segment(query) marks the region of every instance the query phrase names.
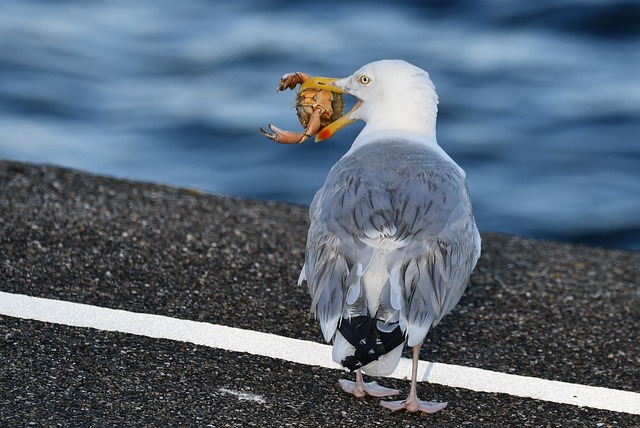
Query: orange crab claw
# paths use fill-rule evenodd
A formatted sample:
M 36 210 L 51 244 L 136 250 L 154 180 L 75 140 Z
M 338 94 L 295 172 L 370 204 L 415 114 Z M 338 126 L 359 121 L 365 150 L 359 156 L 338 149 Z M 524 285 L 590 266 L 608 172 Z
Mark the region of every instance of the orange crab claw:
M 292 73 L 288 73 L 282 76 L 277 89 L 277 92 L 280 92 L 288 88 L 292 90 L 299 84 L 303 83 L 305 81 L 311 77 L 307 74 L 302 72 L 296 72 Z
M 303 133 L 297 133 L 289 131 L 285 131 L 275 126 L 276 125 L 269 124 L 268 126 L 273 133 L 270 133 L 261 127 L 260 128 L 261 132 L 268 138 L 282 144 L 297 144 L 302 143 L 307 140 L 309 136 Z
M 268 125 L 270 129 L 273 133 L 269 133 L 260 127 L 261 132 L 267 137 L 279 143 L 286 144 L 299 144 L 303 143 L 318 132 L 321 124 L 320 113 L 321 115 L 321 109 L 315 109 L 311 116 L 304 132 L 297 132 L 285 131 L 271 124 Z

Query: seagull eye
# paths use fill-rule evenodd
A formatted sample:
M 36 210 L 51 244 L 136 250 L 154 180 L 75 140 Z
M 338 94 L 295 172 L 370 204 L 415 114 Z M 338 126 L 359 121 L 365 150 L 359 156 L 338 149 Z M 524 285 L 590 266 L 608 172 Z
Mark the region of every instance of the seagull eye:
M 362 85 L 366 86 L 370 84 L 371 82 L 371 78 L 365 75 L 362 75 L 359 80 Z

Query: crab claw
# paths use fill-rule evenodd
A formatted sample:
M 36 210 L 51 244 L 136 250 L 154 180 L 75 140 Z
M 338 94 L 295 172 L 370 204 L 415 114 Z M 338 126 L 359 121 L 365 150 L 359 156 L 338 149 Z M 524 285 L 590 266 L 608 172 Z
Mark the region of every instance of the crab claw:
M 293 90 L 297 85 L 302 83 L 310 78 L 308 74 L 301 72 L 295 72 L 293 73 L 288 73 L 282 76 L 277 89 L 277 92 L 280 92 L 288 88 Z
M 275 126 L 276 125 L 269 124 L 268 126 L 273 133 L 270 133 L 261 127 L 260 128 L 261 132 L 268 138 L 282 144 L 297 144 L 305 142 L 310 136 L 304 133 L 297 133 L 289 131 L 285 131 Z
M 290 131 L 285 131 L 269 123 L 269 127 L 273 134 L 269 133 L 261 127 L 259 128 L 265 136 L 279 143 L 286 144 L 297 144 L 304 143 L 309 138 L 317 133 L 321 125 L 320 115 L 321 109 L 315 109 L 311 116 L 304 132 L 295 133 Z

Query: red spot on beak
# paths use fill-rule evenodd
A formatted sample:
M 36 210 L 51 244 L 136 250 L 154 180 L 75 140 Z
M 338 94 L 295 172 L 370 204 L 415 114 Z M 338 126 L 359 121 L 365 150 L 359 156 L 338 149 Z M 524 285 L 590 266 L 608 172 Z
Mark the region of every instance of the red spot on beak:
M 333 134 L 330 129 L 329 129 L 325 127 L 317 134 L 319 139 L 322 140 L 324 140 L 330 138 Z

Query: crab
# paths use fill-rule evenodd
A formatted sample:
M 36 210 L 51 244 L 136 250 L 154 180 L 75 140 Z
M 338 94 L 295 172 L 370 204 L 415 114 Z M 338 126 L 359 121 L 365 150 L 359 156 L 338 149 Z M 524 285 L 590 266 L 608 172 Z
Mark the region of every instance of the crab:
M 268 125 L 272 134 L 260 127 L 261 132 L 268 138 L 283 144 L 297 144 L 302 143 L 322 129 L 342 116 L 344 108 L 344 102 L 341 94 L 322 89 L 312 88 L 306 88 L 298 91 L 295 105 L 300 122 L 305 129 L 301 132 L 285 131 L 271 124 Z M 299 72 L 285 74 L 281 79 L 277 89 L 278 93 L 288 88 L 293 90 L 298 85 L 310 79 L 309 74 Z

